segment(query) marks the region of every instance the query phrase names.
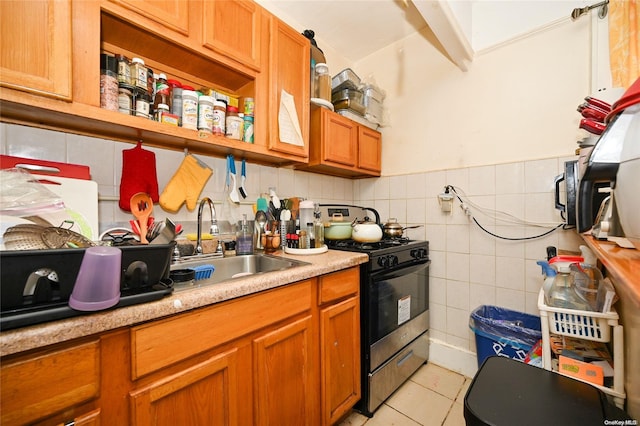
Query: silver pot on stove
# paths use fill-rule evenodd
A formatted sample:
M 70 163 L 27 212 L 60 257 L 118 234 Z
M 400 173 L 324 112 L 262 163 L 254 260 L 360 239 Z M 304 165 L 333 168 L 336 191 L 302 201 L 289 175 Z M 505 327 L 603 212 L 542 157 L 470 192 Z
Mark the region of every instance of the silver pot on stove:
M 390 218 L 383 226 L 384 236 L 388 238 L 400 238 L 403 236 L 405 229 L 412 229 L 421 227 L 423 225 L 417 225 L 413 226 L 405 227 L 398 223 L 396 218 Z

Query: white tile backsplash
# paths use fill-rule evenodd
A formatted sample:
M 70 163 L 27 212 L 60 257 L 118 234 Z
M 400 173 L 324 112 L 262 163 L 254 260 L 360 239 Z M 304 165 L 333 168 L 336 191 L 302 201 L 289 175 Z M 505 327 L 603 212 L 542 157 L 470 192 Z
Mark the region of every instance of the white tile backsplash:
M 509 213 L 517 218 L 539 221 L 548 226 L 561 222 L 553 201 L 553 178 L 562 171 L 566 157 L 438 171 L 428 171 L 406 175 L 354 180 L 247 163 L 247 188 L 250 196 L 243 205 L 229 209 L 228 215 L 239 218 L 242 213 L 252 214 L 250 202 L 273 186 L 281 198 L 299 196 L 323 203 L 333 202 L 371 206 L 377 209 L 383 222 L 395 216 L 402 225 L 425 225 L 420 228 L 406 231 L 411 238 L 430 240 L 430 316 L 431 336 L 463 350 L 475 350 L 474 334 L 468 328 L 469 315 L 479 304 L 494 305 L 537 314 L 537 293 L 543 278 L 535 261 L 545 257 L 547 246 L 576 251 L 582 240 L 574 230 L 558 230 L 543 238 L 524 241 L 512 241 L 496 238 L 481 230 L 460 208 L 460 203 L 456 198 L 451 215 L 441 211 L 437 196 L 447 184 L 460 188 L 462 197 L 479 206 L 471 209 L 478 222 L 488 230 L 502 236 L 514 238 L 538 234 L 550 228 L 533 227 L 505 221 L 508 215 L 496 220 L 494 211 Z M 98 183 L 101 200 L 99 204 L 101 230 L 115 222 L 129 222 L 130 214 L 119 209 L 117 202 L 122 169 L 122 150 L 132 148 L 133 144 L 111 141 L 0 123 L 0 150 L 3 154 L 90 165 L 93 177 Z M 215 200 L 218 214 L 224 212 L 220 204 L 224 198 L 226 160 L 221 158 L 196 155 L 213 169 L 214 173 L 202 193 Z M 156 154 L 156 165 L 160 193 L 184 159 L 183 152 L 144 146 Z M 196 211 L 188 211 L 184 205 L 179 212 L 167 216 L 183 222 L 195 221 Z M 236 158 L 238 177 L 240 169 L 240 158 Z M 158 206 L 158 216 L 165 215 Z

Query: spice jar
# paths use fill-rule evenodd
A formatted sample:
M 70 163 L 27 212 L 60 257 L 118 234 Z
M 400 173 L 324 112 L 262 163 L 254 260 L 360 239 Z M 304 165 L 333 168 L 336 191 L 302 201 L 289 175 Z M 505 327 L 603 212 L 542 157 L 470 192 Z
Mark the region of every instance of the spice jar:
M 171 101 L 171 89 L 166 77 L 166 75 L 161 73 L 158 77 L 155 83 L 154 108 L 154 112 L 159 104 L 164 104 L 168 106 Z
M 125 56 L 121 54 L 115 55 L 117 63 L 118 83 L 131 84 L 131 74 L 130 63 L 129 59 Z
M 133 97 L 134 88 L 133 86 L 124 84 L 120 84 L 118 91 L 118 111 L 121 113 L 131 115 L 133 114 L 133 103 L 134 95 Z
M 101 66 L 100 77 L 100 107 L 112 111 L 118 111 L 118 91 L 117 68 L 117 62 L 114 56 L 107 54 L 101 54 L 100 57 Z
M 131 77 L 131 81 L 132 85 L 138 88 L 147 91 L 147 69 L 144 62 L 141 58 L 133 58 L 131 62 L 131 67 L 130 71 Z
M 159 104 L 155 107 L 154 112 L 154 120 L 159 122 L 163 122 L 162 118 L 164 114 L 168 114 L 169 112 L 169 106 L 165 104 Z
M 327 64 L 323 63 L 317 63 L 315 68 L 316 88 L 316 97 L 331 102 L 331 78 Z
M 149 119 L 150 118 L 150 114 L 151 98 L 146 91 L 139 91 L 136 96 L 135 107 L 135 116 L 141 117 Z

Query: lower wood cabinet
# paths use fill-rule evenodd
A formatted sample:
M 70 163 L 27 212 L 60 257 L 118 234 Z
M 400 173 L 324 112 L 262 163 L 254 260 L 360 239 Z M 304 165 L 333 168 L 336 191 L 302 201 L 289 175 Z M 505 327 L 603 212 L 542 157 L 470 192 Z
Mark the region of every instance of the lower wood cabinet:
M 58 425 L 73 421 L 75 425 L 123 424 L 140 425 L 324 425 L 335 424 L 360 398 L 359 313 L 359 267 L 345 270 L 205 307 L 171 317 L 28 353 L 8 356 L 1 359 L 1 424 L 27 424 Z
M 350 410 L 361 397 L 360 366 L 360 314 L 359 291 L 359 269 L 353 268 L 319 277 L 320 332 L 321 374 L 321 399 L 322 425 L 334 424 Z
M 131 392 L 131 425 L 152 425 L 156 426 L 185 424 L 194 425 L 240 425 L 238 417 L 244 399 L 238 392 L 238 384 L 241 372 L 238 363 L 238 350 L 234 348 L 220 354 L 216 354 L 205 360 L 183 370 L 157 380 L 141 388 Z
M 254 372 L 254 425 L 273 425 L 286 424 L 295 425 L 318 424 L 317 371 L 314 353 L 317 353 L 317 343 L 314 339 L 314 325 L 310 315 L 282 326 L 262 336 L 257 337 L 253 342 Z
M 1 424 L 6 425 L 35 424 L 52 424 L 71 421 L 81 417 L 88 424 L 92 424 L 91 419 L 96 420 L 99 416 L 99 411 L 89 403 L 98 399 L 100 393 L 101 357 L 101 346 L 98 338 L 87 342 L 59 346 L 53 349 L 26 356 L 13 357 L 7 361 L 3 359 L 0 371 L 0 387 Z

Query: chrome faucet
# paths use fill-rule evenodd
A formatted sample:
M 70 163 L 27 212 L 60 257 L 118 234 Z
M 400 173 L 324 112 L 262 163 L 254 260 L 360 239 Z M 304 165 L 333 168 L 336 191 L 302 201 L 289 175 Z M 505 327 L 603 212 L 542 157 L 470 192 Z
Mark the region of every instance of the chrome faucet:
M 202 243 L 202 215 L 203 209 L 205 204 L 208 204 L 211 218 L 210 231 L 211 235 L 219 235 L 219 228 L 217 222 L 215 210 L 213 203 L 211 199 L 205 196 L 200 202 L 198 210 L 197 223 L 197 239 L 195 253 L 197 255 L 203 254 Z M 215 253 L 218 254 L 222 254 L 222 245 L 220 239 L 218 239 L 218 246 Z

